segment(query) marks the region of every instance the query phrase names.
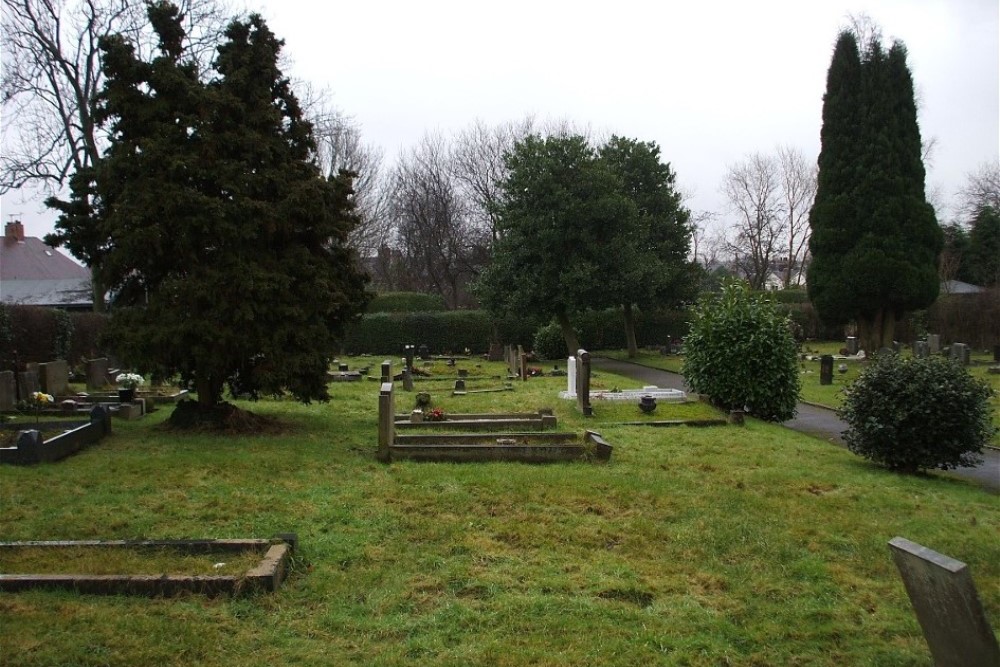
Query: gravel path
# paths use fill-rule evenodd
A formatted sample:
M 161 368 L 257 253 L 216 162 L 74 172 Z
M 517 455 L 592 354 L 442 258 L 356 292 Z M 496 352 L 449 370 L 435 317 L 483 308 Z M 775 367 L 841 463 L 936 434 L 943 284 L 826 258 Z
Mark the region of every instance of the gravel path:
M 784 423 L 785 427 L 820 438 L 836 445 L 845 446 L 842 434 L 847 426 L 832 409 L 799 402 L 796 417 Z M 592 361 L 593 368 L 615 373 L 636 380 L 644 385 L 655 385 L 663 388 L 686 389 L 683 377 L 679 374 L 626 361 L 593 356 Z M 987 448 L 984 452 L 984 462 L 979 466 L 946 471 L 939 471 L 934 474 L 950 475 L 980 483 L 983 487 L 995 493 L 1000 493 L 1000 450 Z

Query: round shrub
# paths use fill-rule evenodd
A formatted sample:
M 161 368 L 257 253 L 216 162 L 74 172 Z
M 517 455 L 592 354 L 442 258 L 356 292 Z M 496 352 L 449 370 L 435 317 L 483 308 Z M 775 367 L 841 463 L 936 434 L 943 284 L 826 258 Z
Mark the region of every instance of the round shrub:
M 850 425 L 844 436 L 850 450 L 890 469 L 911 472 L 933 468 L 947 469 L 975 465 L 981 461 L 978 455 L 993 435 L 990 401 L 992 390 L 987 382 L 974 378 L 959 364 L 943 357 L 905 358 L 890 353 L 878 355 L 845 392 L 845 399 L 839 414 Z
M 754 294 L 741 283 L 727 283 L 718 294 L 705 295 L 693 309 L 689 332 L 684 342 L 685 356 L 682 373 L 693 390 L 708 395 L 714 404 L 728 410 L 745 410 L 756 417 L 770 421 L 784 421 L 794 416 L 800 388 L 796 344 L 790 332 L 788 321 L 763 294 Z
M 534 333 L 532 352 L 541 359 L 553 360 L 567 357 L 566 345 L 561 328 L 558 324 L 553 322 L 540 328 Z

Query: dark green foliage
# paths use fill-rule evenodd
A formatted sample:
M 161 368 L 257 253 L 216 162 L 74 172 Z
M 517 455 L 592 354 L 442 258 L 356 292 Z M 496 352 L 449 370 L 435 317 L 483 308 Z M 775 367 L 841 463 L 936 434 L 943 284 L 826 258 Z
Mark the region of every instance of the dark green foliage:
M 844 437 L 851 451 L 893 470 L 912 471 L 936 468 L 945 469 L 975 465 L 982 461 L 978 456 L 995 431 L 991 421 L 991 389 L 987 382 L 973 378 L 961 365 L 941 357 L 905 358 L 889 353 L 878 356 L 845 391 L 845 399 L 839 414 L 850 425 Z
M 429 294 L 417 292 L 391 292 L 376 295 L 368 305 L 366 312 L 371 313 L 394 312 L 412 312 L 441 311 L 445 310 L 445 303 L 443 297 L 438 294 Z
M 565 342 L 559 325 L 555 323 L 550 323 L 536 330 L 531 350 L 534 354 L 541 359 L 553 360 L 565 358 L 566 354 Z
M 205 84 L 193 64 L 180 61 L 184 32 L 176 7 L 160 2 L 149 7 L 150 20 L 160 38 L 160 53 L 148 61 L 139 60 L 132 46 L 120 35 L 101 40 L 106 84 L 99 95 L 97 119 L 107 125 L 113 140 L 103 159 L 94 167 L 90 200 L 102 239 L 112 239 L 100 267 L 100 279 L 115 292 L 115 306 L 108 334 L 122 361 L 138 369 L 193 381 L 204 407 L 220 401 L 224 383 L 236 393 L 277 394 L 287 390 L 302 401 L 327 398 L 326 372 L 342 326 L 364 306 L 366 280 L 346 242 L 354 221 L 349 174 L 325 180 L 310 160 L 314 146 L 311 128 L 278 65 L 281 45 L 258 15 L 230 24 L 214 64 L 218 76 Z
M 53 314 L 55 322 L 55 334 L 53 344 L 53 359 L 69 360 L 74 331 L 73 322 L 69 314 L 63 310 L 55 310 Z
M 928 307 L 938 295 L 937 259 L 942 247 L 942 235 L 931 206 L 926 202 L 920 137 L 913 94 L 913 84 L 906 60 L 906 49 L 897 41 L 887 52 L 874 40 L 860 54 L 854 34 L 845 31 L 839 37 L 828 74 L 824 104 L 817 195 L 810 215 L 812 260 L 808 273 L 809 297 L 825 321 L 839 325 L 856 319 L 866 348 L 877 348 L 892 341 L 895 321 L 908 311 Z
M 7 363 L 12 360 L 11 353 L 15 346 L 15 339 L 12 319 L 11 315 L 10 306 L 0 303 L 0 362 Z M 4 368 L 6 371 L 6 364 Z
M 968 235 L 967 263 L 967 277 L 970 282 L 983 286 L 1000 286 L 1000 212 L 990 206 L 985 206 L 980 209 L 972 223 L 972 228 Z
M 763 294 L 753 293 L 742 283 L 728 283 L 720 294 L 703 299 L 694 307 L 690 330 L 685 340 L 684 376 L 693 390 L 708 395 L 715 404 L 725 409 L 745 409 L 751 414 L 762 419 L 781 422 L 794 417 L 800 385 L 796 345 L 789 328 L 789 322 Z
M 461 353 L 467 348 L 474 354 L 486 353 L 495 327 L 486 311 L 443 311 L 438 312 L 402 313 L 378 313 L 366 314 L 357 322 L 348 328 L 343 343 L 343 351 L 352 354 L 384 354 L 401 356 L 404 344 L 427 345 L 432 354 Z

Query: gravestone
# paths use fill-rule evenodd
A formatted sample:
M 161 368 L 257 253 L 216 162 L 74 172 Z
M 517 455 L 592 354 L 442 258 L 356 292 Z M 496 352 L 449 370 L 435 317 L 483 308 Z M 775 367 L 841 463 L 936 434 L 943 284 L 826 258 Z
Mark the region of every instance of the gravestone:
M 491 342 L 489 348 L 487 355 L 487 361 L 492 362 L 498 362 L 503 360 L 504 349 L 498 342 Z
M 0 372 L 0 412 L 13 411 L 17 400 L 14 373 L 11 371 Z
M 386 360 L 382 362 L 381 367 L 380 381 L 382 384 L 392 382 L 393 380 L 392 372 L 391 367 L 391 361 Z
M 833 379 L 834 359 L 832 355 L 822 355 L 820 359 L 820 385 L 832 385 Z
M 33 393 L 40 391 L 38 376 L 37 371 L 32 370 L 29 370 L 19 373 L 19 399 L 25 401 L 30 401 Z
M 973 580 L 966 564 L 900 537 L 896 537 L 888 543 L 934 660 L 935 667 L 995 667 L 1000 664 L 1000 647 L 982 608 Z
M 518 357 L 518 364 L 517 373 L 522 381 L 526 381 L 528 377 L 527 362 L 523 347 L 519 345 L 517 349 Z
M 349 365 L 345 363 L 339 363 L 338 366 L 338 372 L 345 373 L 349 371 Z
M 918 341 L 914 343 L 914 348 L 913 353 L 915 358 L 922 359 L 928 357 L 930 353 L 929 348 L 927 341 Z
M 455 380 L 454 391 L 466 391 L 466 384 L 464 379 L 459 378 Z
M 897 341 L 893 341 L 892 344 L 892 349 L 896 354 L 900 354 L 902 352 L 903 346 L 901 342 Z
M 107 375 L 108 377 L 109 364 L 107 358 L 92 359 L 86 362 L 86 381 L 88 391 L 105 389 L 108 383 Z
M 39 365 L 39 371 L 40 385 L 43 391 L 53 396 L 63 395 L 67 393 L 69 381 L 69 370 L 68 363 L 64 360 L 58 360 L 45 363 Z
M 567 358 L 567 395 L 570 397 L 576 397 L 576 374 L 577 370 L 576 359 L 573 355 Z
M 846 339 L 846 347 L 848 354 L 852 355 L 856 355 L 859 349 L 859 345 L 857 337 L 853 336 L 848 336 Z
M 421 360 L 428 360 L 430 356 L 429 349 L 426 344 L 422 344 L 419 348 L 418 352 Z
M 404 344 L 405 368 L 412 370 L 414 366 L 415 348 L 414 344 Z
M 468 370 L 466 369 L 458 369 L 457 373 L 459 378 L 467 378 L 468 376 Z
M 584 416 L 593 416 L 593 410 L 590 401 L 590 385 L 591 365 L 590 354 L 586 350 L 580 349 L 577 354 L 576 361 L 577 366 L 576 381 L 576 390 L 578 407 Z
M 952 343 L 950 350 L 950 358 L 954 361 L 956 361 L 963 365 L 969 365 L 971 358 L 971 350 L 967 344 L 961 343 Z
M 410 366 L 405 366 L 402 372 L 403 387 L 405 391 L 414 391 L 414 385 L 412 372 Z
M 930 354 L 933 355 L 939 354 L 941 350 L 941 342 L 939 334 L 928 334 L 927 339 L 929 347 Z

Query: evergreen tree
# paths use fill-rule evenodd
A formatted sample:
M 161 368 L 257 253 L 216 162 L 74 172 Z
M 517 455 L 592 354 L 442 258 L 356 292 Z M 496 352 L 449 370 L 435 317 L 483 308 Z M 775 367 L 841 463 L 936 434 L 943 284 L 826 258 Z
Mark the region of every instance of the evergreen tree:
M 813 232 L 809 247 L 813 257 L 808 273 L 809 296 L 822 318 L 831 323 L 857 322 L 864 346 L 872 350 L 891 344 L 896 320 L 905 312 L 926 307 L 936 299 L 938 290 L 937 263 L 944 239 L 931 206 L 926 202 L 920 138 L 913 93 L 913 85 L 903 45 L 897 42 L 886 52 L 875 38 L 860 53 L 854 33 L 841 32 L 828 73 L 824 102 L 817 196 L 809 217 Z
M 112 145 L 92 173 L 93 211 L 107 248 L 100 274 L 116 295 L 108 334 L 125 363 L 194 382 L 202 408 L 216 406 L 227 383 L 234 393 L 277 394 L 287 390 L 300 400 L 327 399 L 326 374 L 342 325 L 364 306 L 366 279 L 345 242 L 354 222 L 349 174 L 323 179 L 310 160 L 314 147 L 311 128 L 278 65 L 281 44 L 258 15 L 229 25 L 215 63 L 216 78 L 202 83 L 194 64 L 180 60 L 185 36 L 179 11 L 167 2 L 150 5 L 150 20 L 160 38 L 160 52 L 148 62 L 138 58 L 133 47 L 121 35 L 102 40 L 106 81 L 97 104 L 98 118 L 109 125 Z
M 688 260 L 692 230 L 689 222 L 690 212 L 682 205 L 681 196 L 675 186 L 676 177 L 669 164 L 661 163 L 659 146 L 654 142 L 645 142 L 614 136 L 599 150 L 598 156 L 619 179 L 621 190 L 635 205 L 638 217 L 629 228 L 629 243 L 636 253 L 635 260 L 627 264 L 621 263 L 615 272 L 616 284 L 620 289 L 619 300 L 623 310 L 629 357 L 637 356 L 633 304 L 645 309 L 675 306 L 694 299 L 697 282 L 697 269 L 693 262 Z
M 634 202 L 622 193 L 621 180 L 600 160 L 582 136 L 537 137 L 532 135 L 517 143 L 505 161 L 509 173 L 501 186 L 502 199 L 496 211 L 500 233 L 490 265 L 479 277 L 475 289 L 484 306 L 496 314 L 518 316 L 531 315 L 556 318 L 570 354 L 575 353 L 580 344 L 569 320 L 570 314 L 592 308 L 604 308 L 621 304 L 622 283 L 639 254 L 637 244 L 629 242 L 627 230 L 639 219 Z
M 973 283 L 984 286 L 1000 286 L 1000 212 L 989 206 L 983 206 L 978 212 L 972 223 L 972 227 L 968 237 L 968 279 Z

